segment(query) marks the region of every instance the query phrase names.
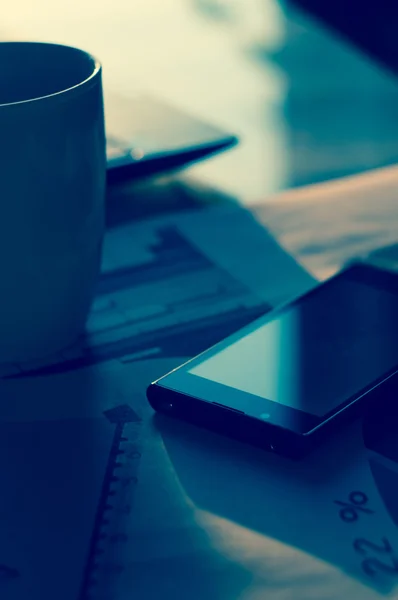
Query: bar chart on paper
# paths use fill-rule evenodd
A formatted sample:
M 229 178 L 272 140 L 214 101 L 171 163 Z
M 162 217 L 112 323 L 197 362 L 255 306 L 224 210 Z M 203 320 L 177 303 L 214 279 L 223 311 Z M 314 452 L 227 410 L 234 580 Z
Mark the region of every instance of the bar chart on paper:
M 176 227 L 171 226 L 156 227 L 142 240 L 133 237 L 134 231 L 126 233 L 110 252 L 110 269 L 104 272 L 99 285 L 98 294 L 87 325 L 87 333 L 76 346 L 45 361 L 6 366 L 2 376 L 15 377 L 52 374 L 87 367 L 111 360 L 130 362 L 153 356 L 191 356 L 200 352 L 267 311 L 270 307 L 227 272 L 212 262 L 185 237 Z M 133 264 L 125 260 L 133 256 Z
M 200 532 L 182 525 L 189 509 L 181 496 L 159 435 L 154 432 L 144 389 L 155 377 L 174 367 L 177 361 L 200 352 L 270 309 L 266 296 L 247 284 L 241 272 L 257 268 L 253 280 L 262 281 L 262 262 L 254 260 L 270 251 L 269 238 L 260 225 L 262 243 L 252 233 L 256 223 L 248 218 L 246 242 L 236 245 L 236 227 L 244 227 L 244 217 L 237 210 L 228 227 L 219 227 L 219 214 L 213 219 L 195 214 L 180 220 L 172 216 L 120 227 L 109 233 L 105 241 L 103 271 L 85 333 L 73 347 L 39 362 L 1 365 L 0 444 L 0 592 L 2 599 L 108 600 L 129 598 L 132 589 L 150 597 L 158 582 L 145 570 L 152 560 L 157 561 L 155 537 L 167 553 L 168 527 L 173 527 L 173 550 L 185 557 L 196 547 L 194 564 L 198 583 L 209 563 Z M 308 286 L 309 276 L 281 250 L 271 257 L 279 273 L 286 266 L 303 286 Z M 201 222 L 207 246 L 191 239 L 189 230 L 197 232 Z M 162 573 L 162 585 L 173 585 L 168 569 Z M 158 504 L 160 480 L 168 500 Z M 214 254 L 214 248 L 231 264 L 230 268 Z M 211 240 L 210 229 L 217 233 Z M 226 571 L 225 584 L 231 579 Z

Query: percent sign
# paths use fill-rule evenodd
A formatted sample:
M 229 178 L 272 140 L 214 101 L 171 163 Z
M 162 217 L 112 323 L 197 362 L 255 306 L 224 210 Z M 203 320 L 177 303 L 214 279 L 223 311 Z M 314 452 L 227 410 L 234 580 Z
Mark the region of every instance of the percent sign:
M 355 522 L 359 517 L 360 512 L 373 515 L 374 511 L 365 507 L 368 502 L 368 497 L 363 492 L 359 491 L 352 491 L 349 496 L 348 502 L 338 501 L 340 500 L 335 500 L 334 503 L 342 507 L 339 513 L 340 517 L 344 522 L 348 523 Z

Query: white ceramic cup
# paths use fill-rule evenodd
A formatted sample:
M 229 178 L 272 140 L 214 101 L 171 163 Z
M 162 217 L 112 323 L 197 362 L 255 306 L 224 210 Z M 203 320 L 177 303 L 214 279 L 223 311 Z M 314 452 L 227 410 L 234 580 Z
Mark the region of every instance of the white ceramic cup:
M 42 43 L 0 42 L 0 362 L 13 363 L 44 357 L 64 348 L 73 342 L 82 331 L 92 298 L 99 269 L 104 223 L 104 200 L 106 167 L 103 104 L 100 64 L 87 53 L 71 47 Z

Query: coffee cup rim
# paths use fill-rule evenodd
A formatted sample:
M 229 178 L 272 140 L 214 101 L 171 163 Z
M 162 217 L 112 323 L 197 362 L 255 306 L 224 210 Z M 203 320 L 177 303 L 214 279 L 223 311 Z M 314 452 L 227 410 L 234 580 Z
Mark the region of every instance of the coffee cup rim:
M 20 45 L 31 46 L 41 46 L 62 48 L 73 51 L 82 55 L 91 60 L 93 68 L 89 76 L 74 85 L 49 94 L 12 102 L 0 103 L 0 108 L 17 107 L 27 105 L 31 106 L 44 103 L 49 100 L 61 99 L 65 99 L 71 95 L 77 93 L 83 89 L 87 89 L 88 84 L 92 83 L 89 87 L 94 84 L 102 70 L 102 66 L 99 60 L 95 58 L 92 54 L 80 48 L 64 44 L 48 42 L 22 41 L 4 41 L 0 42 L 0 48 L 7 45 L 12 46 Z

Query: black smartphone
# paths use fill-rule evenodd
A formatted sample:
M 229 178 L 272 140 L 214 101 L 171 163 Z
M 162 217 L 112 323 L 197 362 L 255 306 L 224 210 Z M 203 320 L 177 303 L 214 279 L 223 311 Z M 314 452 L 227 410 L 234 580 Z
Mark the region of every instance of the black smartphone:
M 372 390 L 381 385 L 398 371 L 398 275 L 362 264 L 352 266 L 290 303 L 260 318 L 152 384 L 147 391 L 148 400 L 154 409 L 290 457 L 301 457 L 345 421 L 361 414 Z

